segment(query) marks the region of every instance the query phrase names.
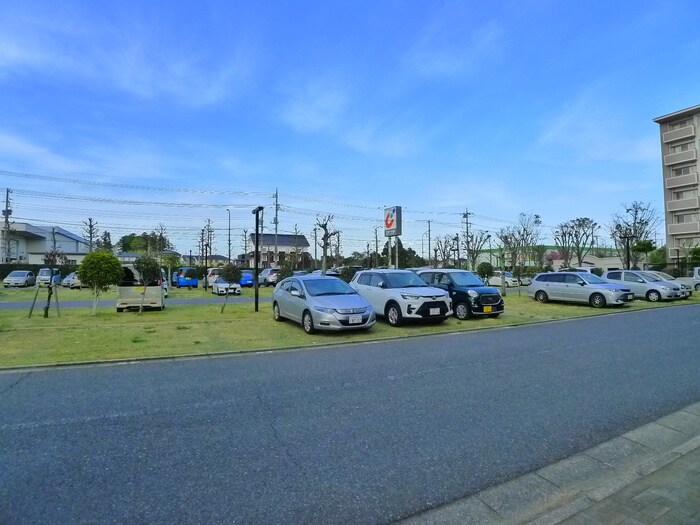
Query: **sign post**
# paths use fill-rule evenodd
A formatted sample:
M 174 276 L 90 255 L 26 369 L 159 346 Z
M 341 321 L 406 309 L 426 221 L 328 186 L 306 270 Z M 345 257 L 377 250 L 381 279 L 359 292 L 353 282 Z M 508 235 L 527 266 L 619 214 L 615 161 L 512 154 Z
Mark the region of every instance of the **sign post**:
M 393 206 L 384 209 L 384 217 L 385 237 L 389 238 L 388 243 L 389 248 L 388 255 L 388 266 L 391 266 L 391 237 L 396 237 L 395 248 L 395 268 L 399 268 L 399 255 L 398 238 L 402 233 L 402 210 L 401 206 Z

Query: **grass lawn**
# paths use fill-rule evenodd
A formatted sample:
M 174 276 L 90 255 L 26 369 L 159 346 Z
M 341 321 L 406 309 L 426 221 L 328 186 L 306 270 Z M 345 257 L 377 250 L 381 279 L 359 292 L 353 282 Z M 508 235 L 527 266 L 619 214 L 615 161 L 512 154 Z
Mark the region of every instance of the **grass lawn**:
M 523 293 L 509 291 L 506 300 L 506 312 L 497 319 L 483 318 L 462 321 L 452 318 L 439 325 L 411 324 L 398 328 L 392 328 L 381 320 L 369 331 L 306 335 L 298 324 L 289 322 L 277 323 L 272 320 L 270 303 L 261 303 L 259 312 L 255 313 L 253 303 L 228 304 L 222 314 L 219 305 L 168 305 L 165 311 L 146 311 L 140 316 L 135 312 L 117 313 L 114 307 L 99 308 L 96 316 L 92 317 L 88 308 L 63 308 L 59 319 L 55 308 L 50 309 L 49 318 L 43 318 L 43 308 L 47 293 L 43 289 L 32 318 L 28 318 L 28 309 L 0 310 L 0 367 L 6 367 L 169 356 L 200 355 L 229 352 L 241 352 L 414 336 L 440 332 L 473 330 L 611 313 L 700 302 L 698 293 L 689 300 L 670 303 L 652 303 L 638 301 L 620 308 L 593 309 L 585 305 L 538 303 Z M 0 300 L 31 300 L 35 292 L 31 290 L 5 290 Z M 60 290 L 60 301 L 76 298 L 88 300 L 92 297 L 88 290 Z M 206 293 L 202 290 L 174 289 L 170 297 L 202 297 Z M 271 295 L 272 288 L 261 288 L 260 296 Z M 242 296 L 253 297 L 253 290 L 245 289 Z M 114 292 L 108 292 L 103 298 L 115 298 Z

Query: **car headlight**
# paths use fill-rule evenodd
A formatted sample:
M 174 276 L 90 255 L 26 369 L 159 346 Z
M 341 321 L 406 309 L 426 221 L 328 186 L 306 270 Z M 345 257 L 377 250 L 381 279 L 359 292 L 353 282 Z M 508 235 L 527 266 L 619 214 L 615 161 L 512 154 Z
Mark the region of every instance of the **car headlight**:
M 319 312 L 330 314 L 331 314 L 335 312 L 335 309 L 326 307 L 316 306 L 315 305 L 314 309 Z
M 420 300 L 421 298 L 419 295 L 409 294 L 402 293 L 401 296 L 404 300 Z
M 468 290 L 467 292 L 468 296 L 474 299 L 478 298 L 479 296 L 478 292 L 477 292 L 474 290 Z
M 658 287 L 662 290 L 670 290 L 670 288 L 666 286 L 660 286 Z

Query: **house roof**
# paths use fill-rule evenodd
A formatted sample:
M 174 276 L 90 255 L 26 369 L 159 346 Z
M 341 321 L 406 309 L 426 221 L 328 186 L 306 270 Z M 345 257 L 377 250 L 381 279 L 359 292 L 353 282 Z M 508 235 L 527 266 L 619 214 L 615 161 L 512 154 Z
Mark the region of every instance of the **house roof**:
M 301 249 L 310 247 L 309 243 L 304 235 L 282 234 L 265 233 L 260 236 L 260 245 L 268 247 L 275 245 L 275 238 L 277 238 L 277 245 L 280 247 L 288 247 Z M 251 244 L 254 244 L 255 234 L 250 234 L 250 238 Z
M 50 239 L 53 231 L 62 236 L 86 245 L 90 244 L 87 240 L 60 227 L 56 226 L 37 226 L 27 223 L 12 223 L 12 234 L 30 239 Z
M 669 121 L 674 120 L 678 118 L 682 118 L 684 116 L 688 116 L 700 112 L 700 104 L 695 106 L 684 109 L 662 116 L 653 119 L 653 121 L 660 124 Z

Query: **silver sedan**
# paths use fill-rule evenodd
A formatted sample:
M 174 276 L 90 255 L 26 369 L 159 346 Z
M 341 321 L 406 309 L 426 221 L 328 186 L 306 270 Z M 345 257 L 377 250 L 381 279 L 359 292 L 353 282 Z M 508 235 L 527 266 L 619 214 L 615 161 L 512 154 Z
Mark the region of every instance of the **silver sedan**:
M 237 283 L 230 283 L 222 277 L 218 277 L 212 282 L 211 286 L 211 290 L 213 294 L 220 295 L 241 295 L 241 286 Z
M 276 321 L 287 319 L 300 323 L 306 333 L 310 334 L 318 330 L 336 331 L 345 330 L 368 329 L 376 323 L 376 315 L 371 305 L 345 282 L 337 278 L 319 275 L 303 275 L 286 278 L 277 284 L 273 293 L 273 316 Z

